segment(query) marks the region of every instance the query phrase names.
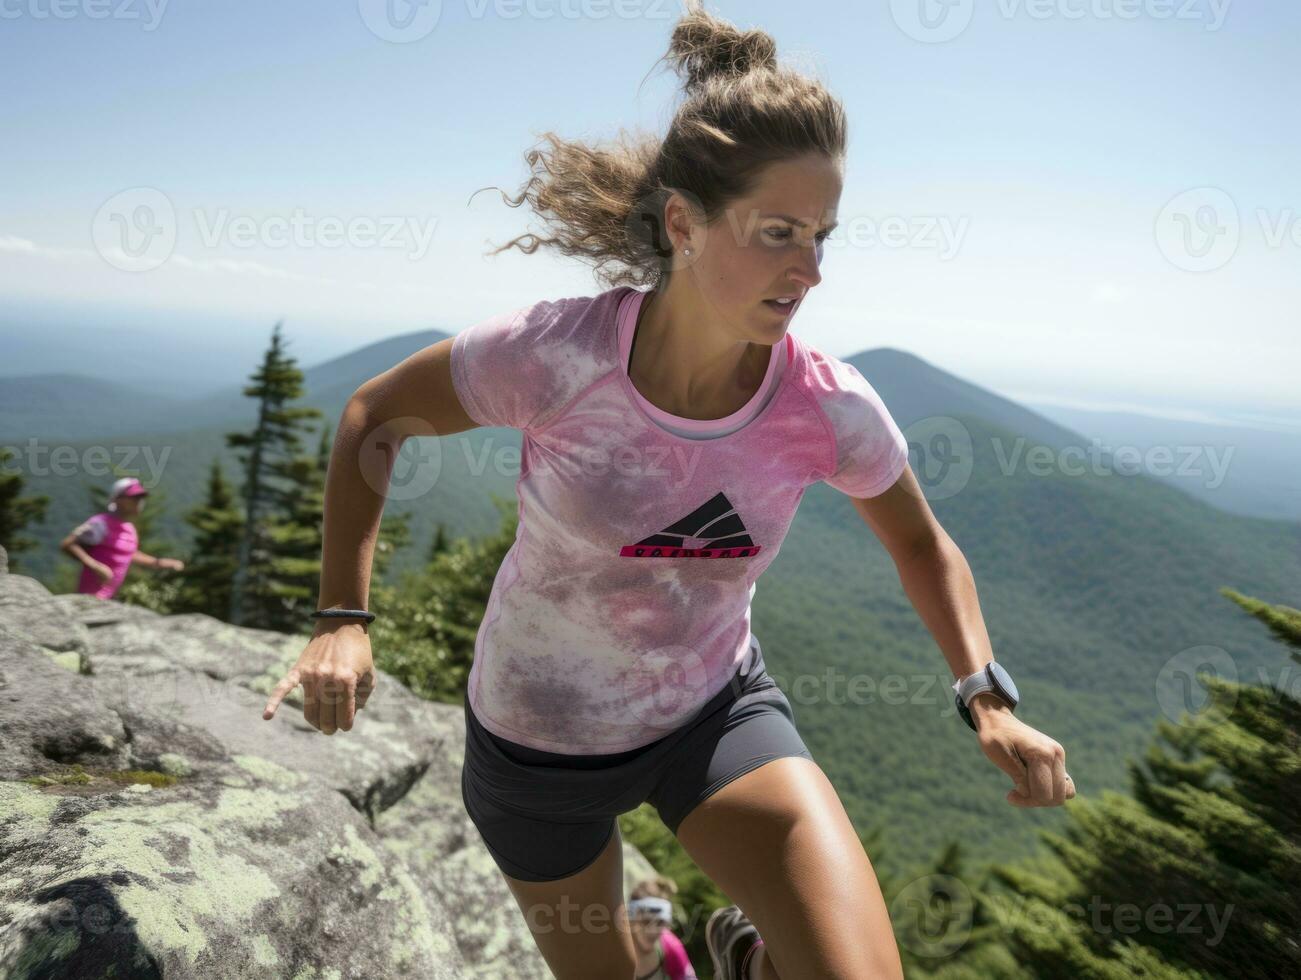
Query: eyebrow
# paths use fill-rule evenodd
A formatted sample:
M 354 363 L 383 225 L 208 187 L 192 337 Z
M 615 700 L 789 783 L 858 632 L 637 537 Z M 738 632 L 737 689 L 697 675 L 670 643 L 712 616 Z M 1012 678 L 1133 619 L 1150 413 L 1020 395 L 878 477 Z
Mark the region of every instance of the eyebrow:
M 808 223 L 790 216 L 782 214 L 770 214 L 765 217 L 769 217 L 784 220 L 800 227 L 806 227 Z M 828 225 L 825 230 L 827 232 L 834 230 L 839 224 L 838 220 Z

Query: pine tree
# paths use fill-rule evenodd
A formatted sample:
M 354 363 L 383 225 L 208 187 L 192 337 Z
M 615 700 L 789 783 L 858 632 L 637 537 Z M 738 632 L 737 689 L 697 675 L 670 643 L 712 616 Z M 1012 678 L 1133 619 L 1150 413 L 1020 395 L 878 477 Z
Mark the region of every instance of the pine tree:
M 19 553 L 32 550 L 38 543 L 33 539 L 25 536 L 20 532 L 31 523 L 44 523 L 50 498 L 45 495 L 23 496 L 23 477 L 21 472 L 12 472 L 8 463 L 13 454 L 10 448 L 0 447 L 0 543 L 6 550 L 10 572 L 17 572 L 19 563 L 15 558 Z
M 999 980 L 1025 976 L 1004 941 L 1003 929 L 988 902 L 989 869 L 969 870 L 960 840 L 949 843 L 932 863 L 907 875 L 892 875 L 884 869 L 884 850 L 878 840 L 882 832 L 879 828 L 863 839 L 886 900 L 906 974 L 951 980 Z
M 383 580 L 397 552 L 409 545 L 411 537 L 409 513 L 383 514 L 372 562 L 372 576 L 377 581 Z
M 187 558 L 175 608 L 176 612 L 199 612 L 224 620 L 229 613 L 232 587 L 239 542 L 243 532 L 244 516 L 235 503 L 233 489 L 226 480 L 220 461 L 215 459 L 211 465 L 205 501 L 188 512 L 184 519 L 196 532 L 191 556 Z
M 434 537 L 429 552 L 429 560 L 432 561 L 440 554 L 444 553 L 449 549 L 450 545 L 443 522 L 439 522 L 436 527 Z
M 321 569 L 325 482 L 330 452 L 328 425 L 322 431 L 315 452 L 273 462 L 268 469 L 290 492 L 275 495 L 276 517 L 269 524 L 269 534 L 275 542 L 271 588 L 279 602 L 267 610 L 266 628 L 289 632 L 299 631 L 308 623 L 318 595 Z
M 1301 976 L 1301 915 L 1295 901 L 1301 886 L 1301 703 L 1283 686 L 1241 684 L 1202 674 L 1209 701 L 1198 715 L 1158 723 L 1159 742 L 1150 747 L 1144 765 L 1130 763 L 1133 798 L 1105 791 L 1098 802 L 1078 798 L 1067 805 L 1071 821 L 1064 835 L 1043 834 L 1057 861 L 1044 861 L 1038 869 L 1003 866 L 994 873 L 1013 893 L 996 901 L 1017 960 L 1037 977 L 1264 977 Z M 1226 588 L 1221 593 L 1261 620 L 1292 649 L 1291 661 L 1301 664 L 1301 610 L 1264 604 Z
M 301 544 L 301 535 L 286 514 L 301 486 L 276 481 L 293 475 L 292 461 L 302 450 L 299 434 L 309 419 L 321 417 L 321 411 L 308 407 L 292 407 L 287 404 L 303 395 L 303 374 L 283 347 L 280 322 L 276 324 L 263 362 L 243 394 L 258 401 L 258 416 L 252 433 L 229 433 L 226 440 L 229 447 L 248 450 L 239 456 L 245 477 L 242 493 L 245 507 L 245 522 L 236 561 L 228 620 L 233 624 L 273 628 L 290 620 L 298 588 L 292 577 L 280 578 L 287 571 L 297 571 L 299 566 L 290 556 L 278 565 L 277 557 L 283 548 L 291 552 Z
M 277 543 L 274 560 L 276 594 L 282 605 L 273 611 L 270 628 L 286 632 L 310 632 L 312 625 L 310 618 L 319 596 L 324 539 L 324 511 L 326 483 L 332 448 L 331 434 L 328 426 L 323 429 L 314 455 L 297 457 L 276 468 L 276 473 L 298 490 L 282 502 L 287 514 L 272 525 L 271 534 Z M 394 556 L 410 539 L 409 514 L 382 515 L 372 558 L 372 582 L 378 582 L 382 578 Z

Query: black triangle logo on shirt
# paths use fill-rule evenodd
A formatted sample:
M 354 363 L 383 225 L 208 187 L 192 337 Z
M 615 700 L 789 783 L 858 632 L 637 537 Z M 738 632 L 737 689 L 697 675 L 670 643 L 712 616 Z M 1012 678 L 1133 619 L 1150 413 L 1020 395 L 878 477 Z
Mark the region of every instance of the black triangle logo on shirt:
M 625 557 L 746 557 L 757 553 L 761 549 L 752 540 L 741 518 L 724 493 L 720 491 L 708 501 L 661 531 L 645 538 L 633 545 L 624 545 L 619 554 Z

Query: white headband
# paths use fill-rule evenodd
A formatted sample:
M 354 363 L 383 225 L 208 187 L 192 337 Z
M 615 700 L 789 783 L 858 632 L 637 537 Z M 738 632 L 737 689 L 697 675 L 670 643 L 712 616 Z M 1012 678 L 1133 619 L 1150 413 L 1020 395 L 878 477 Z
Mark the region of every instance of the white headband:
M 672 921 L 672 905 L 667 899 L 653 897 L 633 899 L 628 905 L 627 909 L 630 915 L 640 911 L 648 911 L 657 913 L 658 917 L 666 921 Z

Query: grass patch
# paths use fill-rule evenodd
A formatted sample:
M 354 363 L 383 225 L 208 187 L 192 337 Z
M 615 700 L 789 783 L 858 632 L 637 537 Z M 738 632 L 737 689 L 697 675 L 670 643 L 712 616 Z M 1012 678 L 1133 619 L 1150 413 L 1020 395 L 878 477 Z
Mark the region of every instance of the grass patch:
M 174 785 L 178 780 L 178 776 L 167 773 L 145 770 L 87 770 L 82 764 L 74 764 L 66 770 L 61 772 L 24 777 L 21 781 L 36 786 L 75 785 L 86 785 L 100 778 L 119 784 L 145 784 L 157 788 Z

